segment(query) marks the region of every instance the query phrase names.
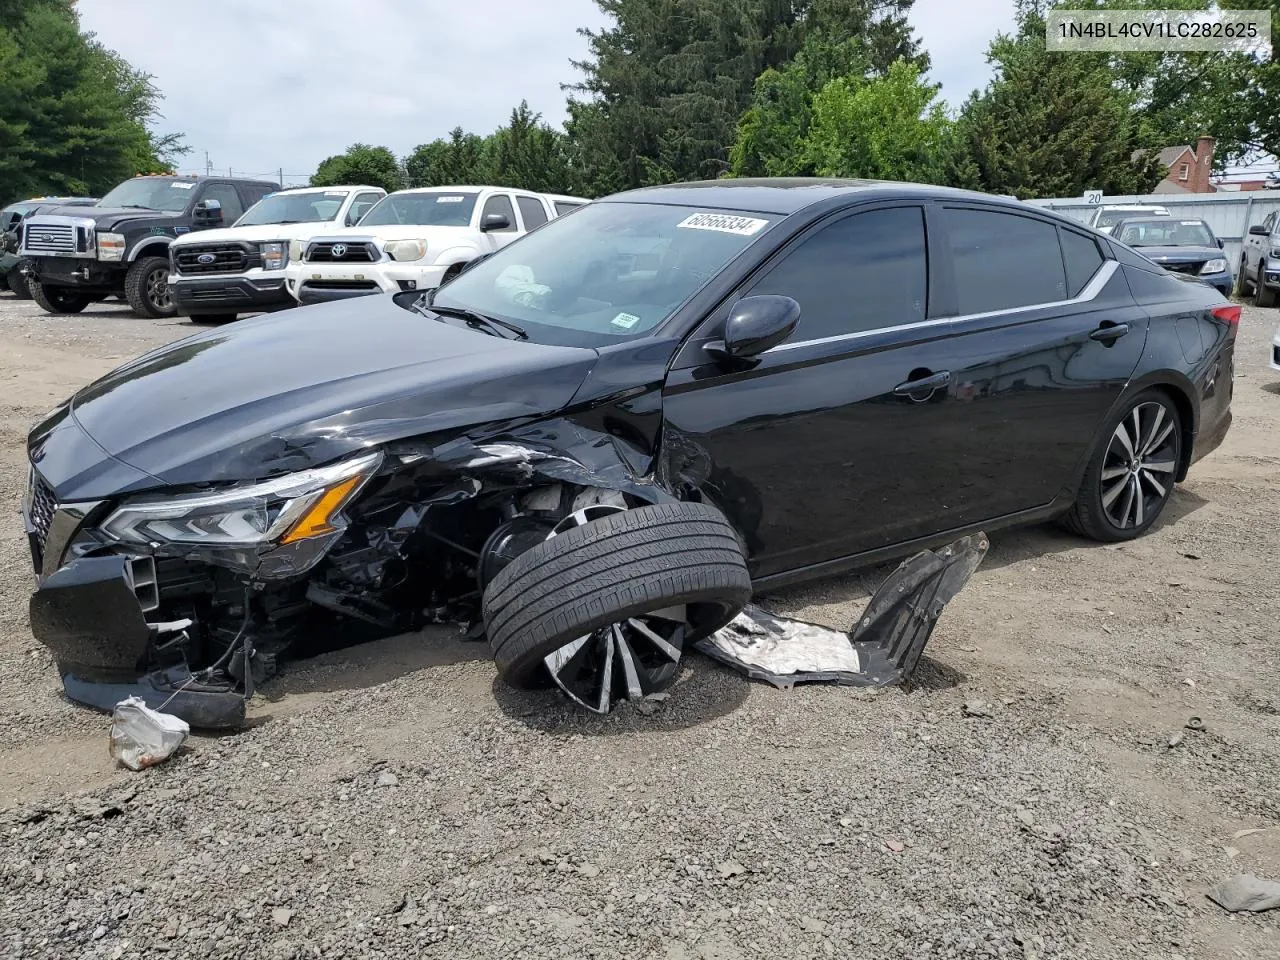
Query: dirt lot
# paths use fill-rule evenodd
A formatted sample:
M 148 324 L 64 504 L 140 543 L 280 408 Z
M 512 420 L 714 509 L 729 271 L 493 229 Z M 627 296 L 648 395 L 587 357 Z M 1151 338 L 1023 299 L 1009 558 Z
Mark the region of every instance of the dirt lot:
M 186 323 L 138 321 L 113 304 L 57 320 L 4 296 L 0 304 L 0 956 L 16 958 L 532 956 L 700 958 L 773 957 L 1280 958 L 1280 911 L 1231 917 L 1204 898 L 1207 886 L 1242 871 L 1280 881 L 1280 377 L 1265 364 L 1278 312 L 1246 308 L 1239 341 L 1235 424 L 1223 448 L 1196 467 L 1157 529 L 1134 545 L 1102 548 L 1048 527 L 996 535 L 986 563 L 944 616 L 915 685 L 876 694 L 817 686 L 779 693 L 692 656 L 670 699 L 651 715 L 626 707 L 605 718 L 586 717 L 545 694 L 517 694 L 497 684 L 484 648 L 441 629 L 342 651 L 296 665 L 253 704 L 254 728 L 236 736 L 194 739 L 183 756 L 141 775 L 111 769 L 104 717 L 64 702 L 51 661 L 28 633 L 29 558 L 15 514 L 25 474 L 23 439 L 30 424 L 76 387 L 128 357 L 192 331 Z M 772 608 L 847 628 L 883 569 L 772 596 Z M 964 717 L 961 705 L 977 698 L 990 705 L 990 718 Z M 1190 716 L 1204 718 L 1204 731 L 1183 729 Z

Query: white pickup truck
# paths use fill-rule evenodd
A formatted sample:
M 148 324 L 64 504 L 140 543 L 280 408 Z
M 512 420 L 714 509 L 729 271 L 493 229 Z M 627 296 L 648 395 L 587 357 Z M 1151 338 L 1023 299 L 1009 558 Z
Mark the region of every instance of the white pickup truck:
M 231 227 L 195 232 L 178 237 L 169 245 L 170 269 L 168 285 L 178 313 L 198 321 L 221 322 L 234 320 L 239 313 L 271 311 L 295 305 L 295 300 L 285 287 L 285 273 L 291 241 L 303 242 L 316 234 L 354 225 L 387 194 L 384 189 L 365 185 L 346 185 L 329 187 L 289 189 L 270 194 L 244 212 Z
M 470 261 L 493 252 L 540 225 L 589 201 L 581 198 L 540 194 L 511 188 L 487 186 L 452 186 L 405 190 L 388 195 L 354 228 L 317 234 L 305 243 L 295 241 L 290 250 L 286 281 L 289 290 L 303 305 L 402 290 L 431 290 L 452 278 Z

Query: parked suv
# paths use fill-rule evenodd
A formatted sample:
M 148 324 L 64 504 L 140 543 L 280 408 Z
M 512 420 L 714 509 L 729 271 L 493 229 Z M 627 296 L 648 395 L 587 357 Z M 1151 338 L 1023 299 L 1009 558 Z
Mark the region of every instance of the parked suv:
M 362 219 L 358 227 L 317 235 L 307 243 L 295 241 L 290 249 L 287 281 L 290 292 L 304 305 L 386 292 L 432 289 L 453 278 L 471 261 L 491 253 L 560 214 L 557 205 L 588 203 L 583 198 L 550 197 L 522 190 L 488 186 L 455 186 L 406 190 L 388 195 Z
M 280 186 L 272 182 L 212 177 L 165 176 L 139 176 L 118 185 L 91 209 L 60 207 L 30 216 L 23 224 L 21 254 L 29 260 L 28 278 L 33 298 L 49 313 L 78 313 L 91 302 L 122 293 L 137 316 L 144 317 L 172 316 L 176 311 L 168 286 L 169 266 L 168 247 L 173 238 L 191 231 L 222 226 L 239 218 L 243 211 Z
M 297 188 L 270 194 L 253 206 L 229 228 L 183 235 L 170 244 L 169 290 L 179 314 L 207 322 L 233 321 L 239 313 L 271 311 L 295 305 L 296 301 L 286 290 L 284 276 L 291 241 L 303 241 L 335 227 L 353 226 L 387 194 L 385 190 L 365 184 L 319 188 Z
M 1133 248 L 1168 271 L 1193 276 L 1214 287 L 1225 297 L 1230 297 L 1234 281 L 1224 250 L 1224 241 L 1213 234 L 1212 230 L 1204 220 L 1161 216 L 1126 219 L 1112 227 L 1111 234 L 1114 239 Z
M 31 299 L 23 269 L 22 259 L 18 254 L 20 240 L 19 233 L 23 219 L 34 213 L 56 206 L 89 206 L 98 203 L 97 198 L 68 197 L 42 197 L 14 203 L 0 210 L 0 290 L 8 289 L 20 299 Z
M 1238 275 L 1238 291 L 1242 296 L 1252 292 L 1258 307 L 1272 307 L 1276 305 L 1280 289 L 1280 214 L 1272 212 L 1259 224 L 1250 226 L 1243 242 L 1240 267 Z

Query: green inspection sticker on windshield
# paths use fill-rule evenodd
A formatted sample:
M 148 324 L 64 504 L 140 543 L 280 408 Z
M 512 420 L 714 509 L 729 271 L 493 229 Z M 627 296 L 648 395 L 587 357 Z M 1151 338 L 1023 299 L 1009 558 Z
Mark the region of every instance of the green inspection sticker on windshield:
M 626 329 L 632 329 L 642 318 L 632 314 L 623 312 L 616 315 L 611 322 L 611 324 Z

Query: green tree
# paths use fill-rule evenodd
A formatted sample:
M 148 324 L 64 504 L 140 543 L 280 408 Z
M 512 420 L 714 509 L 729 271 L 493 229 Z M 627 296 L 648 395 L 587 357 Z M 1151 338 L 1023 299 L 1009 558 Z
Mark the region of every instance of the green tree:
M 996 74 L 984 91 L 974 93 L 963 106 L 955 128 L 947 178 L 955 185 L 1023 198 L 1077 196 L 1091 187 L 1113 194 L 1147 193 L 1163 176 L 1154 155 L 1161 145 L 1144 126 L 1137 109 L 1139 96 L 1116 83 L 1111 64 L 1105 54 L 1059 54 L 1046 52 L 1044 19 L 1031 4 L 1021 11 L 1018 34 L 998 35 L 989 48 L 988 57 Z
M 414 187 L 487 183 L 490 178 L 488 166 L 488 142 L 485 138 L 473 133 L 464 132 L 460 126 L 450 132 L 448 139 L 439 139 L 420 145 L 406 158 L 404 166 L 408 185 Z
M 46 193 L 100 194 L 137 172 L 156 172 L 185 150 L 179 134 L 160 136 L 152 131 L 161 95 L 149 78 L 82 31 L 70 0 L 0 0 L 0 203 L 22 196 Z
M 800 50 L 807 34 L 825 30 L 834 40 L 859 36 L 871 69 L 883 71 L 896 59 L 921 57 L 905 19 L 913 0 L 596 0 L 613 23 L 599 32 L 583 31 L 588 40 L 589 58 L 575 64 L 585 75 L 572 89 L 567 128 L 578 169 L 590 172 L 584 188 L 595 194 L 647 184 L 718 176 L 729 167 L 729 150 L 761 72 L 782 66 Z
M 512 112 L 509 123 L 495 131 L 491 138 L 488 153 L 493 184 L 554 193 L 568 193 L 573 190 L 575 178 L 571 170 L 568 148 L 564 134 L 541 123 L 540 115 L 530 110 L 527 102 L 523 101 Z
M 403 180 L 403 172 L 394 154 L 386 147 L 354 143 L 344 153 L 329 157 L 322 161 L 310 179 L 310 186 L 333 186 L 347 184 L 359 184 L 377 186 L 389 191 L 400 190 Z
M 937 102 L 937 87 L 926 82 L 916 66 L 904 60 L 893 64 L 885 76 L 863 81 L 842 77 L 829 81 L 813 99 L 811 123 L 804 144 L 807 164 L 817 176 L 854 177 L 933 183 L 942 182 L 945 176 L 943 156 L 951 124 L 941 103 Z

